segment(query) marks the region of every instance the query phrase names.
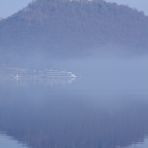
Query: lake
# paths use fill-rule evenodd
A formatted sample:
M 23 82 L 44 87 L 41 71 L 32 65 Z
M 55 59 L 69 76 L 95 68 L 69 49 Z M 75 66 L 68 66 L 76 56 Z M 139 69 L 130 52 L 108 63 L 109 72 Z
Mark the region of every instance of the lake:
M 131 58 L 129 59 L 94 59 L 78 60 L 59 62 L 59 64 L 55 64 L 55 69 L 70 71 L 79 77 L 71 81 L 62 78 L 60 79 L 54 79 L 54 81 L 47 80 L 36 82 L 29 80 L 22 81 L 18 79 L 11 81 L 0 79 L 0 147 L 5 148 L 84 148 L 148 148 L 148 77 L 147 58 Z

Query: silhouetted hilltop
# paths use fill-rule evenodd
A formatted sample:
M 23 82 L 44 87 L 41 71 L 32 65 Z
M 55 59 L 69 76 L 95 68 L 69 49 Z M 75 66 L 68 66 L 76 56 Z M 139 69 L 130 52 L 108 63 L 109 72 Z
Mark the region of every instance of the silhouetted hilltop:
M 69 56 L 74 55 L 81 55 L 102 50 L 105 50 L 104 46 L 107 46 L 110 51 L 114 47 L 121 47 L 135 53 L 138 52 L 146 52 L 147 50 L 148 44 L 147 40 L 148 36 L 148 17 L 141 12 L 122 5 L 118 5 L 114 3 L 108 3 L 102 0 L 36 0 L 31 3 L 25 8 L 17 13 L 8 18 L 1 21 L 0 24 L 0 48 L 1 54 L 7 54 L 9 50 L 9 55 L 16 53 L 24 55 L 35 53 L 45 53 L 51 55 Z

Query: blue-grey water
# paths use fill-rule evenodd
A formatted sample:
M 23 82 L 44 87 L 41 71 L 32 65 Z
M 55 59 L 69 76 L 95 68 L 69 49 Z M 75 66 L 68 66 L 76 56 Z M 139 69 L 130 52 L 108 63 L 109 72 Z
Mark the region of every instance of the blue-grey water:
M 127 57 L 118 59 L 110 58 L 102 59 L 68 60 L 57 63 L 52 63 L 52 67 L 57 68 L 55 69 L 70 71 L 77 75 L 78 77 L 71 81 L 66 79 L 62 80 L 57 79 L 44 81 L 21 80 L 17 79 L 11 80 L 7 80 L 0 79 L 0 148 L 147 148 L 148 146 L 148 76 L 148 61 L 146 57 L 138 58 L 140 57 L 132 58 Z M 46 64 L 42 67 L 50 68 L 51 65 Z

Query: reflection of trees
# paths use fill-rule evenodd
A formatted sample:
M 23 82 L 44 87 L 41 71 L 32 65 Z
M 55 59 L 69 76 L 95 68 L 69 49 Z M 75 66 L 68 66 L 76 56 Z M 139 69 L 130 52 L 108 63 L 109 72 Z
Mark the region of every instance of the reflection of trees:
M 29 148 L 27 146 L 21 143 L 20 143 L 14 139 L 12 139 L 14 138 L 6 135 L 4 134 L 6 133 L 0 133 L 0 147 L 5 148 L 9 148 L 10 146 L 14 148 L 14 147 L 17 148 Z
M 0 128 L 2 131 L 6 131 L 8 135 L 10 135 L 34 148 L 74 148 L 114 148 L 118 145 L 122 146 L 126 146 L 139 141 L 143 139 L 148 132 L 148 119 L 147 114 L 148 110 L 147 106 L 148 106 L 147 102 L 142 98 L 139 100 L 135 98 L 131 98 L 127 101 L 126 96 L 124 99 L 125 103 L 119 99 L 121 98 L 113 99 L 118 102 L 111 103 L 105 101 L 112 101 L 112 99 L 100 99 L 99 97 L 96 99 L 92 97 L 90 98 L 83 96 L 73 96 L 73 98 L 67 95 L 63 95 L 61 94 L 52 96 L 48 94 L 47 97 L 41 98 L 36 96 L 36 100 L 30 101 L 31 98 L 20 99 L 20 95 L 16 100 L 1 100 L 0 113 Z

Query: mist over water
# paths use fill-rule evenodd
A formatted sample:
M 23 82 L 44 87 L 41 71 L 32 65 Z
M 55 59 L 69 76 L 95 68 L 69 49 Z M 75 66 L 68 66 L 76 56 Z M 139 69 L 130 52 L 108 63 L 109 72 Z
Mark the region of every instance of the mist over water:
M 91 57 L 73 60 L 68 60 L 60 63 L 57 67 L 68 69 L 69 69 L 78 75 L 79 77 L 78 82 L 79 80 L 79 85 L 76 87 L 78 88 L 80 87 L 96 91 L 97 90 L 104 91 L 104 93 L 111 92 L 118 93 L 126 91 L 129 92 L 138 93 L 146 93 L 148 89 L 148 77 L 147 79 L 148 71 L 147 65 L 148 63 L 148 58 L 147 56 L 121 57 L 114 56 L 108 57 L 95 57 L 93 56 Z
M 16 64 L 5 64 L 1 66 L 1 70 L 5 66 L 29 69 L 40 69 L 41 71 L 47 68 L 50 69 L 55 69 L 59 71 L 67 71 L 71 72 L 77 76 L 71 83 L 67 83 L 67 79 L 61 84 L 58 78 L 54 84 L 55 85 L 47 85 L 46 80 L 36 83 L 30 80 L 25 82 L 16 79 L 12 81 L 1 81 L 0 88 L 0 131 L 11 137 L 29 148 L 99 148 L 133 148 L 133 144 L 140 144 L 145 148 L 146 148 L 144 141 L 148 134 L 148 119 L 147 115 L 148 111 L 148 66 L 148 60 L 147 56 L 130 56 L 92 55 L 80 58 L 58 59 L 54 58 L 49 60 L 39 59 L 35 56 L 31 59 L 27 61 L 17 61 Z M 6 136 L 2 136 L 9 141 Z M 8 148 L 6 145 L 2 148 Z M 18 148 L 22 148 L 21 144 Z
M 131 9 L 131 8 L 113 3 L 108 3 L 103 0 L 37 0 L 31 2 L 28 6 L 15 14 L 7 18 L 0 21 L 0 148 L 63 148 L 142 148 L 147 148 L 148 126 L 148 54 L 147 50 L 148 44 L 147 40 L 148 36 L 148 17 L 141 12 Z

